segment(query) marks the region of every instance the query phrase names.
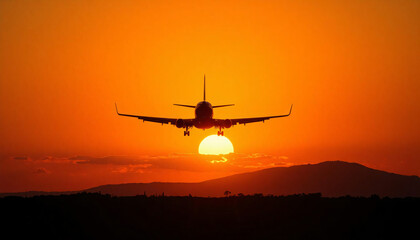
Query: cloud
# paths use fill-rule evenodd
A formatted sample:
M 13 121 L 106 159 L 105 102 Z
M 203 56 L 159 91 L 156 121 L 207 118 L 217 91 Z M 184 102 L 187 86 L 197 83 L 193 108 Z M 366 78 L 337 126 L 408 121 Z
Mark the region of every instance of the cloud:
M 74 161 L 78 164 L 86 164 L 109 165 L 113 165 L 119 167 L 119 169 L 125 169 L 121 166 L 130 166 L 132 170 L 134 166 L 138 169 L 136 171 L 141 168 L 144 169 L 171 169 L 175 170 L 198 171 L 208 171 L 211 161 L 217 161 L 224 160 L 219 156 L 215 156 L 192 154 L 171 154 L 167 155 L 149 155 L 132 157 L 126 156 L 111 156 L 101 157 L 81 156 L 77 156 L 69 158 L 69 160 Z M 132 172 L 131 170 L 126 172 Z
M 28 162 L 48 163 L 75 163 L 77 162 L 71 159 L 72 158 L 65 157 L 47 156 L 30 156 L 32 157 L 26 156 L 17 156 L 13 157 L 10 157 L 10 159 Z
M 141 156 L 137 157 L 119 156 L 94 157 L 86 156 L 75 156 L 68 159 L 79 164 L 105 164 L 118 166 L 132 166 L 126 170 L 128 172 L 137 171 L 140 169 L 168 169 L 192 171 L 214 171 L 222 169 L 237 170 L 253 168 L 257 169 L 270 167 L 287 166 L 293 165 L 291 163 L 285 162 L 288 158 L 284 156 L 275 156 L 257 153 L 253 154 L 234 154 L 222 155 L 210 155 L 188 154 L 174 154 L 155 156 Z M 133 170 L 135 166 L 137 170 Z M 122 167 L 118 168 L 121 169 L 125 169 Z M 127 170 L 132 169 L 131 171 Z
M 136 164 L 134 165 L 143 164 L 147 164 L 149 158 L 139 157 L 115 156 L 95 157 L 85 156 L 75 156 L 68 159 L 75 162 L 75 163 L 82 164 L 102 164 L 123 165 L 131 165 Z
M 140 166 L 141 167 L 137 166 L 129 165 L 130 166 L 122 167 L 118 167 L 111 172 L 116 173 L 125 174 L 128 173 L 144 173 L 144 168 Z
M 119 173 L 141 173 L 158 169 L 177 170 L 195 172 L 215 172 L 220 171 L 241 172 L 248 171 L 251 169 L 256 170 L 266 168 L 293 165 L 285 160 L 289 159 L 285 156 L 276 156 L 259 153 L 248 154 L 232 153 L 227 155 L 211 155 L 189 154 L 146 155 L 140 156 L 105 156 L 101 157 L 85 156 L 61 157 L 56 157 L 50 156 L 34 158 L 24 157 L 15 157 L 15 159 L 25 160 L 36 163 L 61 164 L 75 164 L 80 166 L 87 165 L 98 165 L 111 166 L 112 172 Z M 48 173 L 47 169 L 38 169 L 37 173 Z
M 51 173 L 51 172 L 44 168 L 38 168 L 32 173 L 39 174 L 47 174 Z
M 232 157 L 231 162 L 235 165 L 240 168 L 244 168 L 248 169 L 252 168 L 255 169 L 259 169 L 273 167 L 285 166 L 289 166 L 293 165 L 293 164 L 289 162 L 284 162 L 289 158 L 285 156 L 276 156 L 265 154 L 259 153 L 255 153 L 253 154 L 236 154 Z

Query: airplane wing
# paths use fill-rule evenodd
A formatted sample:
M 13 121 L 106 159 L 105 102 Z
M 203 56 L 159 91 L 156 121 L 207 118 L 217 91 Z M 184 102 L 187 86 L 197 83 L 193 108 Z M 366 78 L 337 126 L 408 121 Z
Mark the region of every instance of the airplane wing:
M 169 124 L 176 125 L 176 123 L 177 119 L 173 118 L 163 118 L 155 117 L 141 116 L 137 115 L 123 114 L 118 112 L 117 104 L 115 102 L 116 111 L 118 115 L 123 116 L 130 117 L 134 117 L 144 121 L 154 122 L 164 124 Z
M 289 113 L 290 114 L 285 115 L 269 116 L 265 117 L 247 118 L 230 119 L 232 123 L 232 125 L 243 124 L 258 122 L 268 120 L 272 118 L 288 117 L 291 114 L 293 105 L 292 104 Z

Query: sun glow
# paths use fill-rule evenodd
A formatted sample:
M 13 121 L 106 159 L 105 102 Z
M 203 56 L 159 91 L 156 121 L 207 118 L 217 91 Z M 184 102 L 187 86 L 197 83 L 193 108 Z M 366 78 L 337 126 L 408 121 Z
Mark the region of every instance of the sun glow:
M 199 146 L 199 154 L 214 155 L 227 154 L 232 153 L 235 151 L 231 142 L 227 137 L 214 135 L 211 135 L 202 140 L 202 141 Z

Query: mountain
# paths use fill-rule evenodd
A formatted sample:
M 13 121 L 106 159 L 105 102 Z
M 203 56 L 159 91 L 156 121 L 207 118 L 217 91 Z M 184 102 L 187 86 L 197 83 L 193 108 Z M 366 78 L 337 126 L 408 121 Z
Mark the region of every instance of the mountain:
M 136 183 L 109 185 L 105 185 L 84 190 L 84 192 L 99 192 L 119 196 L 124 196 L 141 195 L 145 193 L 148 195 L 162 195 L 183 196 L 187 195 L 207 197 L 207 196 L 216 197 L 223 196 L 225 191 L 229 191 L 233 194 L 243 193 L 244 195 L 257 193 L 279 195 L 287 195 L 303 193 L 322 193 L 323 196 L 334 197 L 347 195 L 356 196 L 369 196 L 376 194 L 383 197 L 387 196 L 392 197 L 420 197 L 420 178 L 416 176 L 407 176 L 385 172 L 369 168 L 357 163 L 351 163 L 340 161 L 328 161 L 317 164 L 300 165 L 289 167 L 283 167 L 271 168 L 248 173 L 244 173 L 197 183 L 162 183 L 158 182 L 150 183 Z M 28 196 L 28 193 L 16 193 L 0 194 L 0 196 L 13 195 L 19 195 Z M 52 194 L 62 194 L 55 192 L 34 192 L 39 195 Z

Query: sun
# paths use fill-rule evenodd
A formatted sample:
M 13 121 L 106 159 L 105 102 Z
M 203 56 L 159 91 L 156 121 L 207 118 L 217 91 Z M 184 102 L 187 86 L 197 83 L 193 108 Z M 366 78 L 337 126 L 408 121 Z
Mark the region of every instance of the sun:
M 212 155 L 216 155 L 233 153 L 235 151 L 231 142 L 227 137 L 214 135 L 211 135 L 202 140 L 202 141 L 199 146 L 199 154 Z

